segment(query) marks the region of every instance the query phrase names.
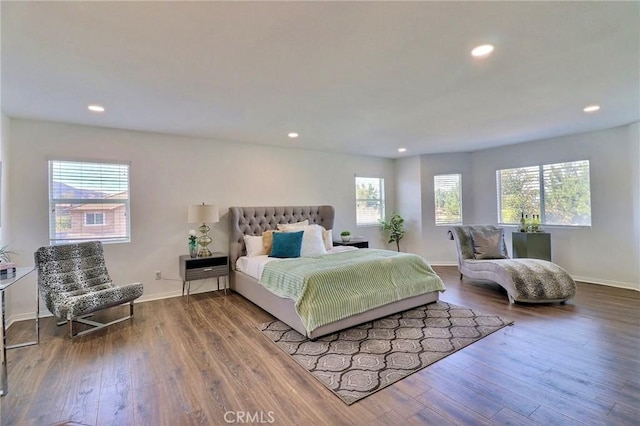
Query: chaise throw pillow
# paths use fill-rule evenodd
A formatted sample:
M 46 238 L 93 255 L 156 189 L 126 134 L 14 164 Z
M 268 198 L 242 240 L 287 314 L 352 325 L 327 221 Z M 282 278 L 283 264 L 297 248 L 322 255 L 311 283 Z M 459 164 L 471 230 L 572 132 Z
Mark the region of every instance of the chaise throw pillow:
M 503 237 L 504 233 L 503 229 L 499 229 L 495 230 L 471 230 L 471 236 L 473 243 L 475 259 L 483 260 L 484 259 L 504 259 L 508 257 Z

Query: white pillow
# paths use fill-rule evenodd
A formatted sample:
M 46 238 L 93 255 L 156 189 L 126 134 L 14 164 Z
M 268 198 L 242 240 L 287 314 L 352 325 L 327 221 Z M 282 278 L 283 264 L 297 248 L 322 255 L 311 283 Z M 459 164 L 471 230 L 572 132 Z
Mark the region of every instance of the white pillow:
M 263 248 L 263 240 L 262 236 L 255 236 L 245 235 L 244 238 L 246 248 L 247 256 L 250 257 L 254 257 L 266 254 Z
M 304 231 L 300 255 L 302 257 L 308 257 L 322 255 L 327 253 L 323 236 L 324 228 L 318 225 L 313 225 L 302 228 Z
M 325 246 L 325 249 L 328 251 L 332 249 L 333 247 L 332 230 L 325 230 L 323 227 L 323 238 Z
M 302 228 L 310 225 L 308 220 L 305 220 L 300 222 L 288 224 L 278 224 L 276 229 L 287 232 L 290 231 L 298 231 Z

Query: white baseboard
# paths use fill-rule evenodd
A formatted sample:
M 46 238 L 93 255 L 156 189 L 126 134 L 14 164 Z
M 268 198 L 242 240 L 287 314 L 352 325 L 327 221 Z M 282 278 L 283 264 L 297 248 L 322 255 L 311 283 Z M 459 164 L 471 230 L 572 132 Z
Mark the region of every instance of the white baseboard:
M 456 266 L 457 268 L 458 264 L 456 262 L 444 261 L 429 261 L 429 264 L 432 266 Z
M 640 291 L 640 285 L 638 284 L 610 280 L 606 280 L 597 278 L 585 277 L 572 275 L 572 278 L 576 281 L 584 282 L 594 284 L 603 285 L 620 288 L 628 289 L 638 291 Z
M 181 290 L 179 291 L 174 291 L 149 295 L 144 295 L 137 299 L 134 303 L 142 303 L 151 301 L 183 296 Z M 6 325 L 7 329 L 15 322 L 27 320 L 33 320 L 35 317 L 35 312 L 26 313 L 13 315 L 6 320 Z M 214 290 L 207 285 L 205 288 L 198 287 L 192 290 L 190 294 L 198 294 Z M 54 316 L 46 309 L 41 307 L 40 318 L 44 318 Z
M 576 281 L 584 282 L 586 283 L 602 285 L 639 291 L 640 291 L 640 284 L 601 279 L 597 278 L 587 277 L 572 275 L 572 278 Z M 432 266 L 458 266 L 457 263 L 450 262 L 446 261 L 431 261 L 428 263 Z
M 26 313 L 14 315 L 8 318 L 6 323 L 6 327 L 9 328 L 13 322 L 23 321 L 28 320 L 33 320 L 35 317 L 35 312 L 29 312 L 31 313 Z M 40 313 L 40 318 L 50 317 L 53 316 L 49 311 L 45 309 L 45 311 Z

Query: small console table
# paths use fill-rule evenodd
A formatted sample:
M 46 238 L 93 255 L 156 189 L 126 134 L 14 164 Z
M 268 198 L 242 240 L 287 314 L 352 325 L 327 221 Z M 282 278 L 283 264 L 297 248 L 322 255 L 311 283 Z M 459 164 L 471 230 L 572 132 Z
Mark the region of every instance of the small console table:
M 11 345 L 7 346 L 6 341 L 5 306 L 5 290 L 35 270 L 35 267 L 18 267 L 14 273 L 5 278 L 0 279 L 1 318 L 1 328 L 2 334 L 1 347 L 2 365 L 0 375 L 0 396 L 5 396 L 8 392 L 7 358 L 6 354 L 6 350 L 38 344 L 39 342 L 39 290 L 36 284 L 36 306 L 35 329 L 35 341 Z
M 512 238 L 513 258 L 533 258 L 551 261 L 551 247 L 550 234 L 548 233 L 536 232 L 512 232 Z
M 210 278 L 217 278 L 218 291 L 220 288 L 220 277 L 224 277 L 224 294 L 227 294 L 229 275 L 229 258 L 226 254 L 218 252 L 213 252 L 212 256 L 191 258 L 188 254 L 180 256 L 180 274 L 183 281 L 182 295 L 184 296 L 186 286 L 187 291 L 187 304 L 189 303 L 190 289 L 192 280 L 198 280 Z

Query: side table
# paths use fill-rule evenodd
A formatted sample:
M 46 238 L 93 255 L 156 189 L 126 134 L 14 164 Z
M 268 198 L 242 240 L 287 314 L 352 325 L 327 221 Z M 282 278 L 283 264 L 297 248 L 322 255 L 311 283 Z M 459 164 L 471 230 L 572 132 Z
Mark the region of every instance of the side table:
M 36 283 L 36 296 L 35 341 L 11 345 L 7 347 L 6 340 L 5 307 L 5 290 L 35 270 L 35 267 L 20 267 L 16 269 L 15 273 L 5 278 L 0 279 L 1 318 L 2 336 L 1 347 L 2 364 L 0 374 L 0 396 L 5 396 L 8 392 L 7 358 L 6 353 L 7 349 L 11 349 L 34 345 L 39 343 L 39 289 Z
M 212 256 L 191 258 L 189 255 L 183 255 L 179 257 L 180 265 L 180 275 L 183 281 L 182 295 L 184 296 L 186 286 L 187 291 L 187 304 L 189 303 L 190 289 L 192 280 L 200 280 L 210 278 L 217 278 L 218 291 L 220 288 L 220 277 L 224 277 L 224 294 L 227 294 L 229 275 L 229 258 L 227 254 L 217 252 L 213 252 Z
M 513 258 L 532 258 L 551 261 L 551 247 L 550 234 L 548 233 L 536 232 L 512 232 L 512 240 Z

